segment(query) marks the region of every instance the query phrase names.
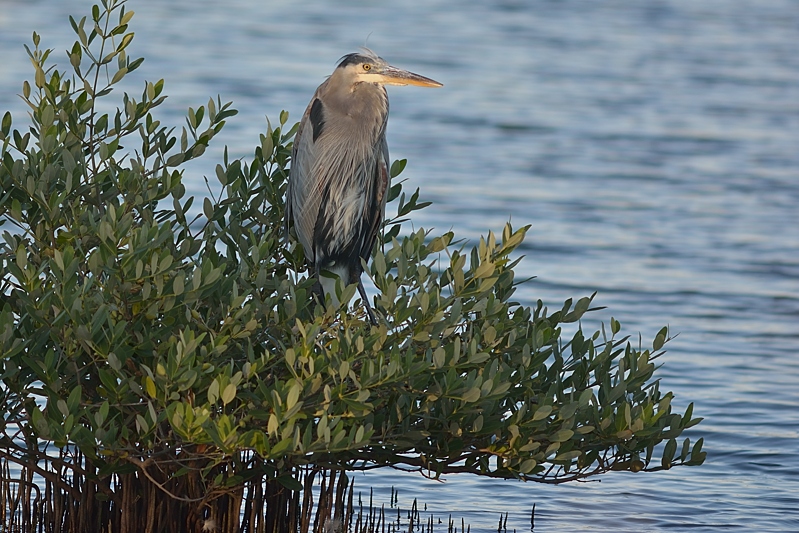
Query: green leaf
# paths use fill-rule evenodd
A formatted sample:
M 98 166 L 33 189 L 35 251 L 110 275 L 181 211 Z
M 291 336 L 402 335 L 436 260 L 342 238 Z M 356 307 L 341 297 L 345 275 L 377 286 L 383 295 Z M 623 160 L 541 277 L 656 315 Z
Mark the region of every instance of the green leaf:
M 115 73 L 112 79 L 111 84 L 115 84 L 119 82 L 128 72 L 128 71 L 127 67 L 122 67 Z
M 552 442 L 564 442 L 572 438 L 574 431 L 569 429 L 562 429 L 555 433 L 551 438 Z
M 290 490 L 298 492 L 303 490 L 303 486 L 299 481 L 289 474 L 283 474 L 276 479 L 282 485 Z
M 526 474 L 530 473 L 537 465 L 537 461 L 534 459 L 526 459 L 520 464 L 519 470 L 521 473 Z
M 667 443 L 664 448 L 662 458 L 661 464 L 664 469 L 668 469 L 671 467 L 677 448 L 677 444 L 676 440 L 672 438 Z
M 117 47 L 116 52 L 120 52 L 126 48 L 134 38 L 134 33 L 130 32 L 132 33 L 125 34 L 120 43 Z
M 534 421 L 541 420 L 548 417 L 552 412 L 554 408 L 550 405 L 543 405 L 536 410 L 532 419 Z
M 580 404 L 575 402 L 564 405 L 560 410 L 558 414 L 558 417 L 563 420 L 571 418 L 575 413 L 578 408 L 579 408 Z
M 81 395 L 82 397 L 82 391 L 80 386 L 75 386 L 72 390 L 67 400 L 67 407 L 68 413 L 76 413 L 80 405 Z
M 473 387 L 467 391 L 462 395 L 462 400 L 466 402 L 475 402 L 479 400 L 481 392 L 479 387 Z
M 580 320 L 585 313 L 588 309 L 591 303 L 592 297 L 583 297 L 574 305 L 574 309 L 572 311 L 565 314 L 562 320 L 565 323 L 571 323 Z
M 554 461 L 571 461 L 580 457 L 583 453 L 579 450 L 570 450 L 572 451 L 565 452 L 557 455 L 554 459 Z
M 208 388 L 207 393 L 208 402 L 212 405 L 216 403 L 219 398 L 219 394 L 220 384 L 218 380 L 213 380 L 210 384 Z
M 38 433 L 40 438 L 46 439 L 50 437 L 49 425 L 46 420 L 39 407 L 39 406 L 34 404 L 31 411 L 31 420 L 35 428 Z
M 179 272 L 173 280 L 173 293 L 177 296 L 182 294 L 184 290 L 184 279 L 182 273 Z
M 153 380 L 150 376 L 144 376 L 144 382 L 146 391 L 151 398 L 156 398 L 156 386 Z
M 493 274 L 495 269 L 494 264 L 489 261 L 482 262 L 474 273 L 474 277 L 479 279 L 480 278 L 484 278 L 489 276 Z
M 109 365 L 115 371 L 119 372 L 121 369 L 121 363 L 118 358 L 114 352 L 110 352 L 107 357 Z
M 695 444 L 691 452 L 690 463 L 694 465 L 701 465 L 704 461 L 706 457 L 707 453 L 702 451 L 704 439 L 700 438 Z
M 2 126 L 0 131 L 2 131 L 3 137 L 7 137 L 10 132 L 11 127 L 12 123 L 12 116 L 10 112 L 6 112 L 3 116 L 2 121 Z
M 286 410 L 292 409 L 296 404 L 299 398 L 302 388 L 300 384 L 295 382 L 291 387 L 287 395 L 286 402 Z
M 236 385 L 232 383 L 229 383 L 222 392 L 221 399 L 224 405 L 228 404 L 235 398 L 236 394 Z M 209 388 L 209 400 L 212 403 L 216 403 L 210 400 L 210 386 Z M 218 383 L 215 379 L 214 383 Z
M 446 360 L 446 352 L 442 347 L 438 347 L 433 353 L 433 363 L 436 368 L 443 368 L 445 364 Z
M 277 417 L 273 412 L 269 417 L 267 425 L 267 430 L 270 435 L 276 435 L 279 425 Z
M 187 154 L 182 153 L 178 153 L 169 157 L 166 162 L 166 167 L 175 167 L 187 160 Z
M 124 9 L 120 15 L 120 18 L 119 25 L 127 25 L 130 21 L 134 15 L 134 10 L 130 10 L 124 11 Z
M 656 351 L 661 350 L 666 341 L 668 333 L 668 329 L 664 326 L 659 332 L 655 338 L 653 345 L 653 349 Z
M 392 179 L 400 175 L 405 168 L 407 164 L 407 159 L 402 159 L 400 160 L 395 160 L 391 165 L 390 172 L 390 176 Z

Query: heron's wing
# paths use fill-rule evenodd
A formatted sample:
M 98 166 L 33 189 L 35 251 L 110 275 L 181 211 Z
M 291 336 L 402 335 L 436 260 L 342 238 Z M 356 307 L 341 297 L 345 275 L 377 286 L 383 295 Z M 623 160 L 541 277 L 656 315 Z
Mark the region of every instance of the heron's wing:
M 368 239 L 365 239 L 361 251 L 361 257 L 366 258 L 370 257 L 373 250 L 375 240 L 380 231 L 381 226 L 385 217 L 385 211 L 390 183 L 389 153 L 385 135 L 383 135 L 377 152 L 377 158 L 374 173 L 374 190 L 372 196 L 373 198 L 366 210 L 370 213 L 365 213 L 365 218 L 368 223 Z
M 316 261 L 313 246 L 313 231 L 318 215 L 321 196 L 319 190 L 323 185 L 320 181 L 318 173 L 313 172 L 318 156 L 318 151 L 315 145 L 315 141 L 321 131 L 320 125 L 314 132 L 314 125 L 312 121 L 312 110 L 315 102 L 318 102 L 317 95 L 322 87 L 320 86 L 307 108 L 302 118 L 294 139 L 292 154 L 292 161 L 287 189 L 285 222 L 286 230 L 293 224 L 298 239 L 303 247 L 307 261 L 312 264 Z

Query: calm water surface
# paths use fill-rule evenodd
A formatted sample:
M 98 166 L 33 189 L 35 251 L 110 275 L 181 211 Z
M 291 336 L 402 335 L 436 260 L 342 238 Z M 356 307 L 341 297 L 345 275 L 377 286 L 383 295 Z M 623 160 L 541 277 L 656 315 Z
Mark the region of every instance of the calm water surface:
M 536 502 L 536 531 L 799 531 L 799 147 L 799 3 L 793 0 L 485 1 L 470 7 L 454 0 L 350 1 L 336 3 L 239 0 L 225 2 L 130 0 L 136 37 L 130 52 L 147 58 L 129 89 L 139 94 L 142 80 L 164 78 L 169 99 L 161 111 L 164 121 L 180 127 L 184 111 L 220 94 L 241 111 L 217 139 L 217 148 L 187 172 L 190 193 L 204 194 L 202 174 L 211 176 L 224 143 L 234 156 L 249 156 L 265 126 L 265 114 L 274 120 L 283 108 L 298 120 L 313 91 L 341 56 L 366 43 L 389 61 L 444 82 L 444 89 L 390 88 L 393 107 L 388 135 L 393 157 L 410 160 L 404 176 L 435 204 L 414 218 L 414 223 L 474 240 L 512 218 L 515 225 L 532 224 L 519 274 L 538 277 L 519 291 L 527 304 L 539 299 L 556 308 L 567 298 L 598 292 L 597 304 L 607 306 L 595 319 L 619 318 L 628 332 L 650 339 L 666 323 L 678 337 L 671 343 L 660 372 L 663 389 L 675 391 L 680 409 L 695 401 L 695 413 L 706 418 L 690 435 L 706 438 L 707 464 L 655 474 L 614 474 L 598 482 L 557 487 L 450 476 L 444 484 L 390 471 L 368 473 L 356 481 L 387 503 L 390 486 L 397 486 L 404 507 L 416 496 L 438 515 L 464 517 L 474 531 L 496 531 L 498 512 L 509 512 L 508 527 L 529 530 L 529 508 Z M 72 44 L 67 14 L 87 15 L 91 3 L 77 0 L 0 0 L 0 110 L 13 110 L 18 128 L 26 112 L 16 95 L 32 72 L 22 47 L 37 29 L 62 65 L 67 64 L 61 51 Z

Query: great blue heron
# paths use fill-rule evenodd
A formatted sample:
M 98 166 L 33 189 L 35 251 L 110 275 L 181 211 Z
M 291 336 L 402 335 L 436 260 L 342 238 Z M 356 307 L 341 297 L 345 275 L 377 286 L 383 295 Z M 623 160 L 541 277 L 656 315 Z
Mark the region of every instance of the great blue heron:
M 363 260 L 369 259 L 384 216 L 390 177 L 386 129 L 389 107 L 385 85 L 414 85 L 426 87 L 441 87 L 436 81 L 392 66 L 369 50 L 343 56 L 332 74 L 317 89 L 301 120 L 294 141 L 286 201 L 286 229 L 293 225 L 310 270 L 316 275 L 324 294 L 330 294 L 334 305 L 339 305 L 335 290 L 336 276 L 346 284 L 357 283 L 371 323 L 376 324 L 361 278 Z

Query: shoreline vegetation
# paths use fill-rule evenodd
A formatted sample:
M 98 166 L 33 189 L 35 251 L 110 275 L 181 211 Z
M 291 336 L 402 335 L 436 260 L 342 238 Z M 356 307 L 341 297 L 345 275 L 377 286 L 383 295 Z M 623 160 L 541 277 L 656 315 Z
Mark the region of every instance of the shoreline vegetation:
M 394 511 L 356 511 L 349 473 L 390 466 L 434 479 L 454 473 L 555 484 L 582 480 L 613 471 L 651 472 L 704 463 L 703 439 L 693 442 L 682 433 L 699 422 L 690 403 L 679 413 L 655 375 L 670 333 L 664 326 L 649 344 L 625 334 L 615 318 L 595 332 L 582 330 L 581 318 L 594 311 L 594 295 L 571 300 L 551 312 L 540 300 L 530 307 L 515 301 L 517 253 L 527 228 L 490 232 L 471 247 L 450 232 L 440 235 L 421 229 L 409 233 L 402 222 L 429 203 L 403 191 L 404 159 L 391 165 L 390 210 L 395 208 L 366 272 L 377 290 L 373 303 L 379 325 L 371 325 L 357 299 L 351 310 L 315 304 L 301 248 L 283 239 L 284 198 L 294 133 L 286 112 L 262 135 L 251 159 L 231 160 L 226 152 L 213 173 L 222 190 L 201 199 L 185 195 L 183 164 L 199 157 L 236 111 L 218 97 L 188 111 L 183 128 L 163 125 L 153 113 L 165 101 L 164 80 L 145 83 L 138 98 L 126 91 L 118 98 L 126 76 L 144 62 L 128 55 L 133 14 L 125 0 L 104 0 L 87 15 L 69 20 L 76 37 L 63 70 L 35 32 L 29 53 L 35 76 L 22 84 L 22 99 L 29 105 L 31 122 L 16 129 L 8 112 L 0 123 L 0 402 L 4 416 L 0 425 L 1 514 L 16 531 L 110 532 L 325 532 L 338 525 L 351 532 L 389 531 Z M 425 523 L 417 507 L 407 517 L 425 531 L 456 528 L 456 522 Z M 357 286 L 341 287 L 340 301 L 350 301 Z

